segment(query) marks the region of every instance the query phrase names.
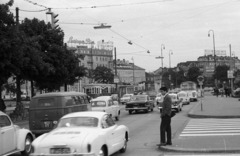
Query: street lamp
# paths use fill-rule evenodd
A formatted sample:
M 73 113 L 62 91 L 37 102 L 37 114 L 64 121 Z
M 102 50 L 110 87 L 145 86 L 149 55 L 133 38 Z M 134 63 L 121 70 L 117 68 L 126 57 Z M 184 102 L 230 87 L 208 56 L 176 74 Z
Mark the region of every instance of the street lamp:
M 163 44 L 161 44 L 161 54 L 162 66 L 162 72 L 163 70 L 163 60 L 164 56 L 163 58 L 163 52 L 162 52 L 164 48 L 165 50 L 165 45 Z
M 215 43 L 214 30 L 210 29 L 208 32 L 208 37 L 210 37 L 210 32 L 212 32 L 213 38 L 213 44 L 214 58 L 214 73 L 216 70 L 216 60 L 215 47 Z M 216 79 L 215 81 L 215 85 L 218 85 L 216 83 Z
M 210 32 L 212 32 L 213 36 L 213 45 L 214 59 L 214 67 L 215 69 L 213 70 L 216 70 L 216 60 L 215 47 L 215 42 L 214 31 L 213 30 L 209 30 L 208 33 L 208 37 L 210 37 Z
M 106 25 L 102 23 L 98 26 L 94 26 L 94 29 L 107 29 L 112 27 L 110 25 Z
M 171 68 L 171 55 L 173 55 L 173 53 L 171 49 L 169 52 L 169 68 Z

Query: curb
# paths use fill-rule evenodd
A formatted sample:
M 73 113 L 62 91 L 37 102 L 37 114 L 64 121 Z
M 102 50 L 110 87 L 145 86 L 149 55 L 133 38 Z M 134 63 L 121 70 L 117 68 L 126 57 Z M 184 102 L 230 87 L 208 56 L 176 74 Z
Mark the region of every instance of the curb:
M 198 104 L 197 104 L 191 109 L 187 115 L 188 117 L 193 118 L 240 118 L 240 115 L 230 115 L 232 116 L 228 115 L 224 115 L 220 116 L 214 115 L 208 115 L 196 114 L 194 113 L 196 108 L 202 103 L 198 102 Z
M 163 147 L 158 147 L 158 150 L 170 152 L 174 152 L 189 153 L 239 153 L 240 151 L 240 149 L 228 149 L 230 150 L 222 149 L 197 149 L 181 148 L 172 147 L 168 146 L 170 147 L 163 146 L 165 147 L 161 146 Z

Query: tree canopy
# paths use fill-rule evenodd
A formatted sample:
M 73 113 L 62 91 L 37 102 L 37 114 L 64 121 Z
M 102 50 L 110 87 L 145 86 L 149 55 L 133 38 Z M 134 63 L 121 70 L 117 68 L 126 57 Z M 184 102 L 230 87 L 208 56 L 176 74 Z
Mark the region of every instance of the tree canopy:
M 94 71 L 93 69 L 93 77 L 95 80 L 96 81 L 100 83 L 113 83 L 114 75 L 111 69 L 104 66 L 98 66 L 97 69 L 96 67 Z
M 0 60 L 1 58 L 0 67 L 0 71 L 1 75 L 0 80 L 0 86 L 4 85 L 10 77 L 17 77 L 18 83 L 21 80 L 27 80 L 34 81 L 37 88 L 41 89 L 45 89 L 48 91 L 59 90 L 60 87 L 66 84 L 72 84 L 81 77 L 86 76 L 86 68 L 78 65 L 82 56 L 76 55 L 74 51 L 67 50 L 66 46 L 65 46 L 63 41 L 64 37 L 64 33 L 60 28 L 52 29 L 50 23 L 46 23 L 35 18 L 33 19 L 26 19 L 21 23 L 15 22 L 13 14 L 9 10 L 13 3 L 13 1 L 9 1 L 8 3 L 0 5 L 0 38 L 1 36 L 0 45 Z

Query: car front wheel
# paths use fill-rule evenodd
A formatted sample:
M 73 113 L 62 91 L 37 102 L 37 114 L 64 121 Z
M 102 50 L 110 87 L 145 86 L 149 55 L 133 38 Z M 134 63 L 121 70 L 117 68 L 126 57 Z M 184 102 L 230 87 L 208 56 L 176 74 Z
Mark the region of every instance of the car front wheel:
M 132 114 L 132 110 L 129 110 L 129 114 Z
M 119 121 L 120 113 L 120 111 L 117 116 L 115 118 L 116 121 Z
M 27 135 L 25 140 L 25 144 L 24 151 L 21 151 L 21 154 L 24 156 L 29 156 L 31 152 L 31 146 L 33 139 L 30 135 Z
M 107 151 L 105 147 L 102 147 L 100 151 L 99 152 L 99 156 L 107 156 Z
M 127 146 L 127 140 L 125 139 L 123 147 L 120 149 L 121 154 L 122 153 L 126 152 Z

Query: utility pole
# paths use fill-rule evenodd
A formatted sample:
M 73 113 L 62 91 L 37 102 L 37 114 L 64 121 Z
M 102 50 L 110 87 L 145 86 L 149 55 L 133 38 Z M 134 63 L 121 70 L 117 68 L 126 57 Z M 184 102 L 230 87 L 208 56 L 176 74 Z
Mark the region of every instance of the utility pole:
M 135 77 L 134 64 L 134 60 L 132 56 L 133 64 L 133 85 L 135 85 Z
M 21 98 L 20 100 L 21 96 L 21 88 L 20 79 L 19 75 L 16 75 L 16 79 L 17 93 L 16 100 L 17 104 L 21 102 Z M 20 8 L 16 7 L 16 32 L 18 36 L 19 34 L 19 9 Z
M 116 47 L 114 47 L 114 51 L 115 59 L 115 79 L 117 76 L 117 62 L 116 51 Z M 118 95 L 118 82 L 116 82 L 116 92 Z

